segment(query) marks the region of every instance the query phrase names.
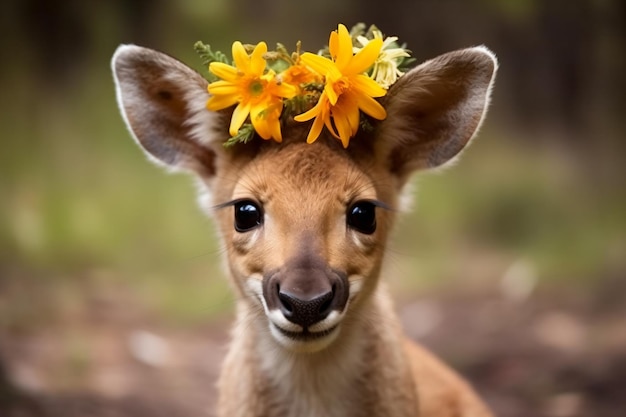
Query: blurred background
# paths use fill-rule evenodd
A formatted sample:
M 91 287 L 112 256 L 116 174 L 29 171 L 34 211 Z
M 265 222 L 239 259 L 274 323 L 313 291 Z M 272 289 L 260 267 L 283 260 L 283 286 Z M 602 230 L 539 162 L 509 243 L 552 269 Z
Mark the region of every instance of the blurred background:
M 198 39 L 229 53 L 232 41 L 282 43 L 291 48 L 301 39 L 305 50 L 317 51 L 337 24 L 374 23 L 387 35 L 399 35 L 420 62 L 455 49 L 484 43 L 498 55 L 500 68 L 490 112 L 480 136 L 453 169 L 417 176 L 415 209 L 400 222 L 386 267 L 407 332 L 466 375 L 500 416 L 622 416 L 626 403 L 626 91 L 626 3 L 620 0 L 335 1 L 295 2 L 287 0 L 118 0 L 83 2 L 75 0 L 5 0 L 0 6 L 0 136 L 0 416 L 212 416 L 215 397 L 214 383 L 227 341 L 233 301 L 220 267 L 220 250 L 210 221 L 198 209 L 192 181 L 185 176 L 167 175 L 147 161 L 126 131 L 116 105 L 109 61 L 119 43 L 135 43 L 164 51 L 204 72 L 192 46 Z

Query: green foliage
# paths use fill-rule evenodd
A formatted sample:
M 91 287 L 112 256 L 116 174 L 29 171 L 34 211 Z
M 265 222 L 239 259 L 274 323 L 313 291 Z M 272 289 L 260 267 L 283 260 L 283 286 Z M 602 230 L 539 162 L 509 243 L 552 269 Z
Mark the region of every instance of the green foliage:
M 209 45 L 205 44 L 201 41 L 197 41 L 194 45 L 194 49 L 199 56 L 202 60 L 203 65 L 208 68 L 209 65 L 213 62 L 219 62 L 229 64 L 231 64 L 231 62 L 225 54 L 220 51 L 213 51 Z M 209 82 L 213 82 L 219 80 L 216 76 L 209 71 L 207 78 Z
M 280 119 L 284 122 L 291 117 L 302 113 L 313 107 L 317 103 L 324 88 L 324 85 L 320 83 L 305 83 L 300 86 L 303 90 L 308 92 L 308 94 L 298 95 L 284 101 L 284 108 Z
M 291 55 L 283 44 L 277 43 L 275 51 L 268 51 L 265 56 L 267 63 L 268 68 L 272 70 L 277 74 L 282 72 L 295 63 Z
M 413 68 L 414 67 L 417 60 L 412 56 L 408 56 L 410 57 L 401 57 L 397 60 L 399 60 L 398 65 L 398 69 L 402 72 L 406 72 Z M 403 45 L 397 46 L 403 49 L 406 49 L 409 54 L 411 54 L 411 50 L 410 50 L 406 48 L 406 43 L 401 44 Z
M 235 136 L 230 137 L 223 145 L 224 147 L 228 148 L 240 143 L 245 144 L 252 140 L 255 136 L 255 129 L 251 123 L 244 123 Z

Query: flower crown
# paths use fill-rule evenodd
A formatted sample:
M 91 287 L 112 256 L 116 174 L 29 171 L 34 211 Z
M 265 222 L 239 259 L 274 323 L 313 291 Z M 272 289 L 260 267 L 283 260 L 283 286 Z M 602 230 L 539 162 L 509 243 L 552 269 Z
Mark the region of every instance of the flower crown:
M 364 24 L 359 23 L 350 32 L 340 23 L 337 31 L 331 32 L 328 46 L 317 54 L 307 52 L 301 53 L 299 41 L 294 53 L 290 54 L 282 44 L 278 44 L 274 51 L 268 51 L 266 43 L 262 41 L 256 45 L 244 45 L 237 40 L 232 46 L 232 64 L 223 53 L 211 50 L 210 46 L 197 42 L 194 47 L 210 70 L 208 91 L 211 95 L 205 106 L 212 111 L 218 111 L 236 105 L 232 115 L 229 130 L 231 137 L 224 145 L 229 146 L 251 140 L 255 134 L 266 140 L 282 141 L 281 122 L 291 117 L 300 123 L 314 119 L 307 138 L 307 143 L 313 143 L 319 136 L 324 127 L 346 147 L 359 128 L 371 128 L 366 117 L 361 117 L 361 113 L 378 120 L 386 119 L 386 111 L 375 98 L 382 97 L 414 60 L 404 45 L 397 45 L 397 37 L 383 37 L 382 32 L 372 25 L 366 32 Z

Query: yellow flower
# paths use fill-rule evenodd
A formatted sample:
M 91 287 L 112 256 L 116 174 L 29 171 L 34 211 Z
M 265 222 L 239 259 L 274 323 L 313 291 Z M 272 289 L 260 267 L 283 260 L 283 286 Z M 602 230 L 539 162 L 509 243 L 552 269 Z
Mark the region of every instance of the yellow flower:
M 322 83 L 322 77 L 318 73 L 314 72 L 308 67 L 302 64 L 299 59 L 296 63 L 279 74 L 279 76 L 283 82 L 293 85 L 298 89 L 298 95 L 302 95 L 306 93 L 302 86 L 303 84 L 316 83 Z
M 324 124 L 334 137 L 341 140 L 344 148 L 348 146 L 350 138 L 358 132 L 361 111 L 376 119 L 383 120 L 386 116 L 386 110 L 373 98 L 384 96 L 387 91 L 363 73 L 372 66 L 378 57 L 383 44 L 382 39 L 375 39 L 369 42 L 354 56 L 352 40 L 346 27 L 340 23 L 337 30 L 330 33 L 329 48 L 332 60 L 315 54 L 307 53 L 302 54 L 300 61 L 324 77 L 325 82 L 324 89 L 316 105 L 308 111 L 295 117 L 295 120 L 302 122 L 315 118 L 307 139 L 308 144 L 314 142 L 319 136 Z
M 397 46 L 397 37 L 388 37 L 384 39 L 381 51 L 374 64 L 370 77 L 387 90 L 404 73 L 398 69 L 398 64 L 402 62 L 402 58 L 411 56 L 406 49 Z M 364 47 L 372 41 L 363 36 L 358 36 L 357 41 Z M 382 31 L 377 30 L 373 30 L 374 39 L 383 39 Z M 359 52 L 362 48 L 355 47 L 353 52 Z
M 235 67 L 219 62 L 212 62 L 208 69 L 222 80 L 211 83 L 208 87 L 208 91 L 212 96 L 207 102 L 207 109 L 214 111 L 222 110 L 238 103 L 232 115 L 229 131 L 231 136 L 235 136 L 249 115 L 256 132 L 264 139 L 274 138 L 278 142 L 282 141 L 279 118 L 283 107 L 283 98 L 292 98 L 296 93 L 296 89 L 292 85 L 280 82 L 273 71 L 266 71 L 266 63 L 264 56 L 267 52 L 267 45 L 263 42 L 257 44 L 251 55 L 247 54 L 241 42 L 236 41 L 232 46 L 232 51 Z

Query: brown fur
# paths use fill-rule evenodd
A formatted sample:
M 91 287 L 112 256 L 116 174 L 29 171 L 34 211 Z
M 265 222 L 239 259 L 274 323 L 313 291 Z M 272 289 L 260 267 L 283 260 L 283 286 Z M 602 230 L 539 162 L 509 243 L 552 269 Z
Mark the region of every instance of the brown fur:
M 404 337 L 384 282 L 379 282 L 387 241 L 395 220 L 403 187 L 414 170 L 440 165 L 457 155 L 475 134 L 484 116 L 496 67 L 494 55 L 482 47 L 450 53 L 421 65 L 400 79 L 383 100 L 389 118 L 374 125 L 374 133 L 359 133 L 345 151 L 338 141 L 326 134 L 311 146 L 304 142 L 309 125 L 292 122 L 283 127 L 283 144 L 255 139 L 253 143 L 226 149 L 220 144 L 227 138 L 228 113 L 209 113 L 204 107 L 207 97 L 205 80 L 179 62 L 157 52 L 133 46 L 121 46 L 115 54 L 113 64 L 120 107 L 133 136 L 154 160 L 167 166 L 196 173 L 206 194 L 203 204 L 216 220 L 224 247 L 227 268 L 237 296 L 236 317 L 231 344 L 219 382 L 218 416 L 240 417 L 317 416 L 369 417 L 373 416 L 484 417 L 492 415 L 464 381 L 432 355 Z M 266 299 L 261 287 L 278 272 L 285 274 L 304 265 L 320 274 L 335 274 L 346 278 L 350 292 L 347 305 L 319 322 L 325 335 L 317 342 L 298 342 L 275 331 L 274 325 L 289 323 Z M 354 202 L 373 199 L 382 205 L 376 208 L 376 231 L 370 235 L 346 226 L 346 211 Z M 246 232 L 234 231 L 232 200 L 249 199 L 263 208 L 264 224 Z

